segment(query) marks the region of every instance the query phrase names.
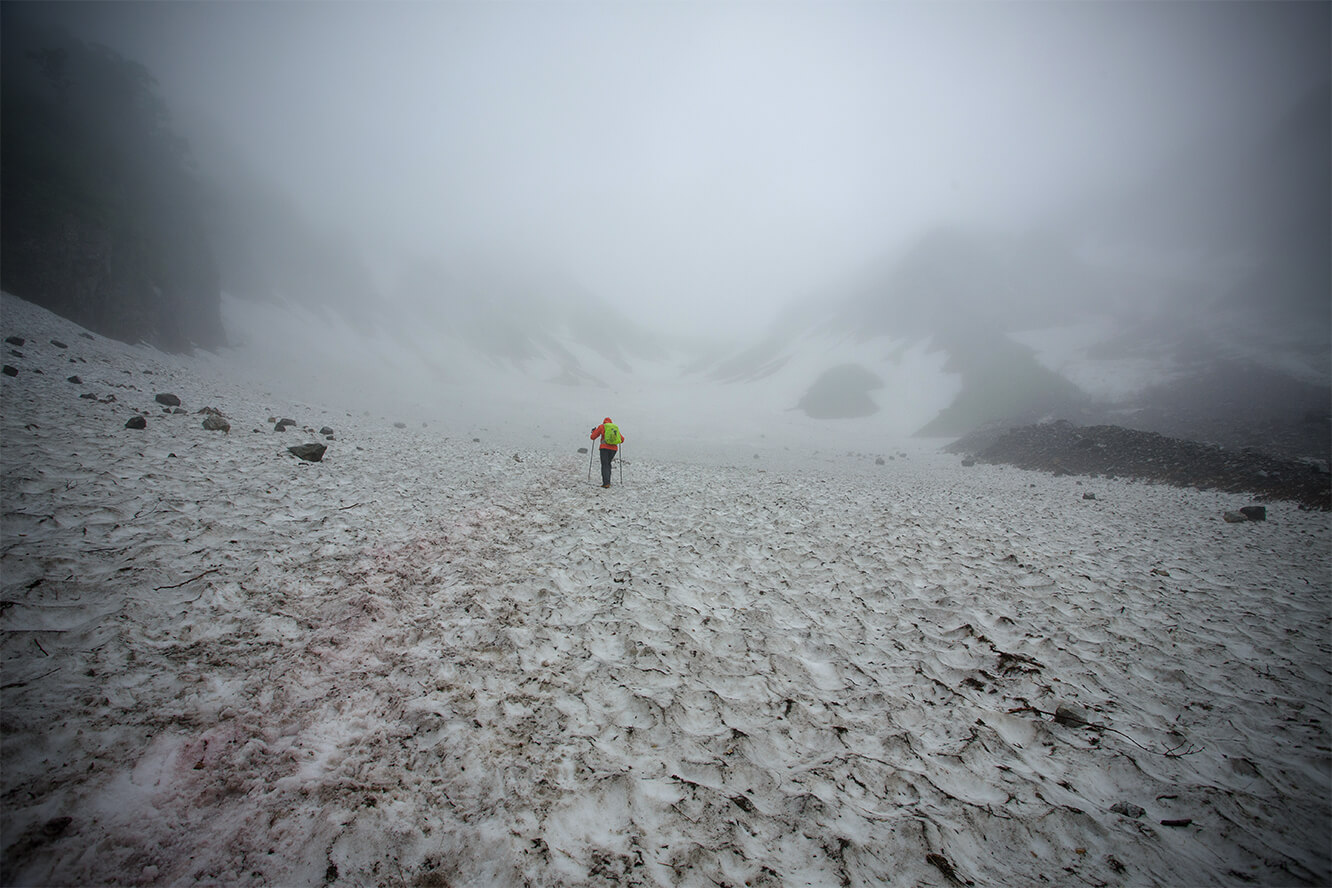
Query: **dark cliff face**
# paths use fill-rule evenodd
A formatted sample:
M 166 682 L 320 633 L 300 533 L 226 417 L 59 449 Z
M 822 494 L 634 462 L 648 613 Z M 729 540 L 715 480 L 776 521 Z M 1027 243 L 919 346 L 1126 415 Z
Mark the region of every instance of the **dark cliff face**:
M 147 70 L 103 47 L 86 45 L 60 32 L 45 31 L 28 20 L 26 4 L 6 4 L 0 11 L 3 21 L 0 90 L 0 185 L 2 189 L 0 286 L 102 334 L 126 341 L 143 341 L 174 351 L 222 344 L 218 274 L 205 232 L 202 192 L 191 168 L 188 148 L 169 129 L 166 112 Z

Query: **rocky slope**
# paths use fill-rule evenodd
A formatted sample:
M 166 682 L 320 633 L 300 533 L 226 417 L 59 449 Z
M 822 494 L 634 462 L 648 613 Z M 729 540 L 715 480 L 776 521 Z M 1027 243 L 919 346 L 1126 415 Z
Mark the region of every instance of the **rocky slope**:
M 989 427 L 952 443 L 947 450 L 968 455 L 980 462 L 1009 464 L 1022 468 L 1064 474 L 1135 478 L 1179 486 L 1252 493 L 1260 500 L 1291 500 L 1309 508 L 1332 509 L 1332 480 L 1327 463 L 1283 458 L 1249 450 L 1228 450 L 1217 446 L 1166 437 L 1159 434 L 1105 425 L 1080 427 L 1064 421 L 1003 429 Z

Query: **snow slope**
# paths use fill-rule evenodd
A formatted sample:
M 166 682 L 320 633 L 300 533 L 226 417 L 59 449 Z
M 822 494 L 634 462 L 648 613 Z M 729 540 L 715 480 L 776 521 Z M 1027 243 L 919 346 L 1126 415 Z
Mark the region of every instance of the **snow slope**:
M 1221 512 L 1245 503 L 1223 494 L 961 465 L 921 443 L 880 464 L 841 451 L 686 461 L 629 445 L 623 486 L 589 485 L 584 428 L 486 430 L 445 418 L 351 412 L 262 387 L 223 356 L 179 357 L 96 339 L 39 309 L 5 295 L 0 330 L 28 339 L 1 384 L 3 540 L 0 552 L 1 880 L 4 884 L 573 885 L 1328 884 L 1332 517 L 1271 503 L 1267 523 L 1224 524 Z M 270 430 L 270 414 L 336 430 L 323 463 L 300 463 L 284 447 L 319 436 Z M 232 432 L 204 432 L 196 409 L 223 409 Z M 162 390 L 180 395 L 189 414 L 163 415 L 152 397 Z M 143 431 L 123 428 L 133 409 L 149 412 Z

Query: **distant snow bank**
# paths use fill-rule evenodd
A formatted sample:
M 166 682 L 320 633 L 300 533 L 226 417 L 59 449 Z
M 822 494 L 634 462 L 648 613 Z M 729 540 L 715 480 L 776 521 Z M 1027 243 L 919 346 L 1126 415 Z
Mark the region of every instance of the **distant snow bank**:
M 610 414 L 624 427 L 631 453 L 724 461 L 755 454 L 797 462 L 817 450 L 860 451 L 881 455 L 911 444 L 908 437 L 951 400 L 958 388 L 956 377 L 941 370 L 947 356 L 922 342 L 827 340 L 799 349 L 787 366 L 762 379 L 721 385 L 683 371 L 683 358 L 650 360 L 631 356 L 628 371 L 587 346 L 551 330 L 553 349 L 523 361 L 499 359 L 456 339 L 432 340 L 419 331 L 398 335 L 352 328 L 340 319 L 281 302 L 256 302 L 225 297 L 223 319 L 234 345 L 217 355 L 236 374 L 267 390 L 378 415 L 392 414 L 411 421 L 474 426 L 522 444 L 577 437 L 578 430 Z M 881 408 L 875 415 L 856 420 L 816 421 L 793 408 L 821 370 L 849 360 L 862 362 L 886 382 L 873 396 Z

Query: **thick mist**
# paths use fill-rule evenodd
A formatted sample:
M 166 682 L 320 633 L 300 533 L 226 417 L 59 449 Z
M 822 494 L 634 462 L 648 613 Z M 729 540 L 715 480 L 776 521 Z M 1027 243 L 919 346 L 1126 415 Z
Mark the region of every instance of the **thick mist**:
M 381 289 L 392 287 L 405 256 L 457 262 L 479 252 L 558 268 L 635 319 L 661 329 L 714 335 L 761 329 L 776 312 L 936 225 L 961 222 L 1021 230 L 1142 183 L 1187 152 L 1204 165 L 1209 151 L 1247 142 L 1328 75 L 1328 10 L 1322 4 L 527 4 L 213 3 L 55 3 L 40 14 L 145 64 L 204 166 L 222 152 L 237 155 L 309 220 L 363 252 Z

